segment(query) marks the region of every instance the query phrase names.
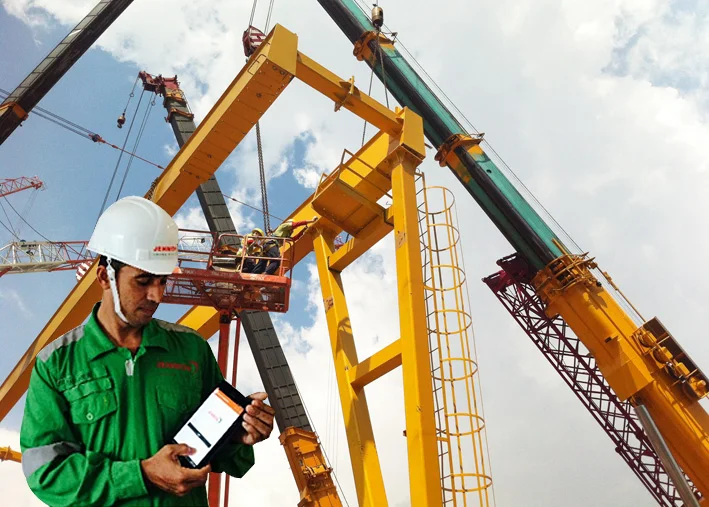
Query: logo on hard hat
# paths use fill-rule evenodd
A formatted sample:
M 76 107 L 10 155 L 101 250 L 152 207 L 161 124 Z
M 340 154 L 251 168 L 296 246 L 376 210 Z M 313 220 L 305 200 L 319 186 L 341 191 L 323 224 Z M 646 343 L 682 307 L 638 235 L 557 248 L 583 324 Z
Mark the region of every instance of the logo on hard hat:
M 173 252 L 177 251 L 177 246 L 173 245 L 170 245 L 162 246 L 159 245 L 154 247 L 153 252 Z

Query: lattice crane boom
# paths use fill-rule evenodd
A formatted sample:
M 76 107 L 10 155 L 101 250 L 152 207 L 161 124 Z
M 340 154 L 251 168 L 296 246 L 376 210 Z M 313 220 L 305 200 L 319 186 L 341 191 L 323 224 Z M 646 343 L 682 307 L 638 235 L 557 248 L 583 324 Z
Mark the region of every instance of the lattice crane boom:
M 44 183 L 37 177 L 22 177 L 11 179 L 0 179 L 0 197 L 4 197 L 24 190 L 33 189 L 40 189 L 44 188 Z
M 13 241 L 0 249 L 0 275 L 43 272 L 60 271 L 75 269 L 80 263 L 93 260 L 92 254 L 86 249 L 87 241 L 69 241 L 63 242 L 41 241 L 21 241 Z

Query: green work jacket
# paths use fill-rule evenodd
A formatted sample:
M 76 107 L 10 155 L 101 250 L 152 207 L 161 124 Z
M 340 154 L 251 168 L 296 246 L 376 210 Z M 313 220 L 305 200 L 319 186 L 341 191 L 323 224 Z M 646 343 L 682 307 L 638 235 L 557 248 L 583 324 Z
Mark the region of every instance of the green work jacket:
M 22 467 L 30 488 L 41 501 L 52 507 L 108 506 L 208 506 L 206 487 L 195 488 L 185 497 L 174 496 L 144 482 L 139 461 L 156 454 L 172 437 L 201 402 L 223 378 L 210 347 L 203 338 L 190 328 L 154 319 L 144 328 L 142 342 L 134 357 L 128 349 L 117 347 L 104 334 L 96 318 L 97 304 L 88 322 L 51 343 L 39 353 L 30 380 L 21 432 Z M 229 442 L 212 462 L 213 470 L 241 478 L 254 463 L 253 447 Z

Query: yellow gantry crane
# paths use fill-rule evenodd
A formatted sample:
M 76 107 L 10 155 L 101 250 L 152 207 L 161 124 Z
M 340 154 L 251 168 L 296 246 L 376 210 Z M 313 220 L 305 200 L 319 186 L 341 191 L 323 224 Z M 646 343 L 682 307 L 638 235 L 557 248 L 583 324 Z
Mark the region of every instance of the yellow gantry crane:
M 334 101 L 336 109 L 348 109 L 380 130 L 360 151 L 347 160 L 322 183 L 317 193 L 293 212 L 289 219 L 320 217 L 311 229 L 317 233 L 303 235 L 293 246 L 294 265 L 315 248 L 322 279 L 335 361 L 340 368 L 346 364 L 351 373 L 338 377 L 346 420 L 356 419 L 356 427 L 347 433 L 360 504 L 374 506 L 387 505 L 363 386 L 401 364 L 404 370 L 412 495 L 415 505 L 440 505 L 440 481 L 436 468 L 429 465 L 438 460 L 423 292 L 414 173 L 425 152 L 421 117 L 406 109 L 394 113 L 358 90 L 351 80 L 342 79 L 297 50 L 297 36 L 278 24 L 244 67 L 151 189 L 151 199 L 173 215 L 200 184 L 210 177 L 295 77 Z M 365 361 L 358 362 L 351 334 L 343 332 L 348 319 L 346 305 L 339 281 L 339 272 L 393 229 L 397 238 L 397 264 L 403 281 L 400 288 L 402 335 L 398 343 Z M 0 418 L 4 417 L 26 390 L 36 355 L 45 345 L 82 323 L 101 294 L 92 271 L 77 284 L 0 388 Z M 318 491 L 309 480 L 314 471 L 302 457 L 307 449 L 287 445 L 291 435 L 281 435 L 300 488 L 302 505 L 336 505 L 329 499 L 304 495 L 303 491 L 310 482 L 310 494 Z M 219 315 L 213 308 L 195 307 L 179 321 L 210 338 L 219 328 Z M 335 253 L 333 240 L 344 229 L 356 236 Z M 393 205 L 387 211 L 375 202 L 393 189 Z
M 401 365 L 404 381 L 411 504 L 440 506 L 445 495 L 444 468 L 430 465 L 441 457 L 435 446 L 447 437 L 435 420 L 434 384 L 445 380 L 444 373 L 432 374 L 429 364 L 431 323 L 425 320 L 427 290 L 435 290 L 421 261 L 420 239 L 431 230 L 421 231 L 416 204 L 416 168 L 424 155 L 423 133 L 437 149 L 436 160 L 449 167 L 517 251 L 521 259 L 514 274 L 532 289 L 545 317 L 567 323 L 594 358 L 600 375 L 620 400 L 636 411 L 638 418 L 686 505 L 699 505 L 709 494 L 709 417 L 698 401 L 707 394 L 707 378 L 657 318 L 637 322 L 604 286 L 595 261 L 586 254 L 571 253 L 485 154 L 479 136 L 470 136 L 395 49 L 395 41 L 382 33 L 381 11 L 371 21 L 349 0 L 318 0 L 355 45 L 355 55 L 386 76 L 397 101 L 409 107 L 393 113 L 359 91 L 352 80 L 342 80 L 297 51 L 297 36 L 277 25 L 159 179 L 151 195 L 153 200 L 173 215 L 200 183 L 207 180 L 280 94 L 294 76 L 334 100 L 336 109 L 347 108 L 380 130 L 363 148 L 342 162 L 289 218 L 296 220 L 320 217 L 309 233 L 295 242 L 293 256 L 296 263 L 311 251 L 315 251 L 345 420 L 359 504 L 377 506 L 387 504 L 363 386 Z M 397 341 L 367 359 L 358 360 L 339 272 L 390 231 L 394 231 L 400 311 L 401 336 Z M 46 344 L 81 323 L 100 294 L 89 276 L 77 285 L 0 388 L 0 419 L 5 415 L 25 391 L 35 356 Z M 209 337 L 219 328 L 218 314 L 213 308 L 195 307 L 180 320 Z M 301 505 L 307 505 L 308 471 L 298 454 L 288 454 L 301 491 Z M 344 230 L 354 237 L 337 251 L 334 247 L 334 237 Z M 488 485 L 483 466 L 472 489 L 483 492 Z M 392 206 L 386 210 L 377 201 L 390 192 Z M 467 474 L 448 470 L 450 476 Z

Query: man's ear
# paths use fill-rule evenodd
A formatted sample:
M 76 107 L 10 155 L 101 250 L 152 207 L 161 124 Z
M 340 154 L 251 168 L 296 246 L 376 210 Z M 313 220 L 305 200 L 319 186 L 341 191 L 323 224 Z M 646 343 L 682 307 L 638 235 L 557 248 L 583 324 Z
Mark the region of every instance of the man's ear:
M 98 266 L 96 274 L 97 279 L 100 285 L 103 290 L 110 290 L 110 284 L 107 269 L 105 266 Z

